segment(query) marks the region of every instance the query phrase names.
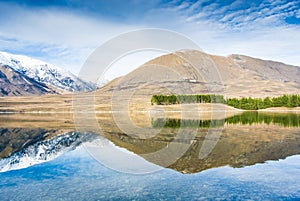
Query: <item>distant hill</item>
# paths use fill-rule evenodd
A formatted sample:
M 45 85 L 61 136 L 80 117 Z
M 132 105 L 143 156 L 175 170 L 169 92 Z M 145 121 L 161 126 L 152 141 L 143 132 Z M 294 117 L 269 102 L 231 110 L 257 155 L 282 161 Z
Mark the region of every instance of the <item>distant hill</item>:
M 2 96 L 8 95 L 12 96 L 33 95 L 73 92 L 84 91 L 91 91 L 97 88 L 95 84 L 86 82 L 80 79 L 71 73 L 63 70 L 55 66 L 39 60 L 33 59 L 29 57 L 18 55 L 9 54 L 4 52 L 0 52 L 0 59 L 1 71 L 3 75 L 11 79 L 1 79 L 0 88 Z
M 233 97 L 250 96 L 255 97 L 278 96 L 285 94 L 300 94 L 300 67 L 284 64 L 279 62 L 269 61 L 259 59 L 241 55 L 231 55 L 227 57 L 207 54 L 196 50 L 184 50 L 178 52 L 161 56 L 150 61 L 144 64 L 135 70 L 128 74 L 112 81 L 99 90 L 100 93 L 113 91 L 116 92 L 125 93 L 129 91 L 138 91 L 138 93 L 148 96 L 154 94 L 166 93 L 167 94 L 173 93 L 184 94 L 201 94 L 206 93 L 223 94 L 229 97 Z

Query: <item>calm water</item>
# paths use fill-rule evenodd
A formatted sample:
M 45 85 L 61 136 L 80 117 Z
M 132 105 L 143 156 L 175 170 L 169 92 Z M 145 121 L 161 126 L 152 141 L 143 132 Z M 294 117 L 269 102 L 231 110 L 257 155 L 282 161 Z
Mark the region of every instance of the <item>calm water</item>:
M 32 120 L 23 121 L 17 120 L 9 126 L 0 128 L 0 192 L 0 200 L 295 200 L 300 199 L 300 116 L 296 114 L 245 113 L 221 120 L 201 120 L 151 119 L 149 124 L 160 132 L 156 135 L 149 137 L 136 136 L 136 133 L 124 134 L 110 121 L 103 120 L 104 132 L 101 136 L 95 133 L 85 132 L 75 132 L 61 124 L 58 129 L 42 124 L 37 128 L 30 128 Z M 149 155 L 167 147 L 172 151 L 185 150 L 171 163 L 165 163 L 175 155 L 169 155 L 166 159 L 163 154 L 154 157 Z M 201 155 L 204 146 L 212 148 L 205 151 L 206 155 Z M 18 122 L 19 127 L 12 127 Z M 4 117 L 12 120 L 18 118 Z M 184 135 L 180 138 L 181 131 Z

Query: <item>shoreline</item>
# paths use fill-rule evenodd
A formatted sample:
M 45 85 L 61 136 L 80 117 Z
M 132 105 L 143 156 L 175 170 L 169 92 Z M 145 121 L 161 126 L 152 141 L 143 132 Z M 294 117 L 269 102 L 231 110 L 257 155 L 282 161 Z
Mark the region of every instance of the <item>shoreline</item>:
M 118 110 L 120 111 L 105 109 L 103 110 L 95 109 L 95 111 L 80 111 L 75 113 L 86 113 L 105 114 L 122 113 L 126 112 L 135 113 L 180 113 L 182 112 L 193 113 L 197 112 L 202 113 L 219 113 L 224 112 L 228 113 L 237 112 L 235 113 L 244 112 L 274 112 L 283 113 L 287 112 L 300 113 L 300 107 L 291 108 L 283 107 L 273 107 L 264 109 L 254 110 L 248 110 L 240 109 L 229 106 L 225 104 L 215 103 L 211 104 L 207 103 L 201 103 L 197 104 L 190 104 L 158 105 L 147 107 L 142 109 L 131 109 L 124 111 Z M 53 111 L 53 107 L 44 107 L 43 110 L 39 110 L 39 108 L 31 108 L 25 111 L 26 107 L 22 108 L 14 109 L 8 109 L 8 111 L 4 111 L 7 109 L 0 109 L 0 114 L 76 114 L 71 110 L 73 106 L 66 106 L 70 110 L 59 111 Z M 216 109 L 213 108 L 216 107 Z M 95 105 L 98 106 L 100 105 Z

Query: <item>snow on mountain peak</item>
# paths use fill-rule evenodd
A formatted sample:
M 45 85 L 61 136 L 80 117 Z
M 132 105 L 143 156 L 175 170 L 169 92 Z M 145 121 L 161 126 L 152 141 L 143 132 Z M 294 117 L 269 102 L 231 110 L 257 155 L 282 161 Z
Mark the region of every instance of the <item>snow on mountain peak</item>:
M 67 72 L 56 66 L 42 61 L 25 56 L 21 55 L 15 55 L 4 52 L 0 52 L 0 64 L 7 65 L 19 72 L 29 77 L 34 79 L 35 81 L 43 83 L 57 88 L 62 90 L 69 91 L 89 91 L 95 89 L 95 85 L 84 81 L 80 79 L 71 73 Z

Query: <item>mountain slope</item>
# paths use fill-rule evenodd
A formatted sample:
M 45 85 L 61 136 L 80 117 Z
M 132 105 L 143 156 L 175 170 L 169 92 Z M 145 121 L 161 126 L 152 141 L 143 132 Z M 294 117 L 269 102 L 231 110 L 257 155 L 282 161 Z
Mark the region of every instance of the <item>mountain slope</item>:
M 65 72 L 65 71 L 55 66 L 39 60 L 33 59 L 29 57 L 18 55 L 9 54 L 4 52 L 0 52 L 0 64 L 8 66 L 14 70 L 28 77 L 33 79 L 37 82 L 48 85 L 48 87 L 58 91 L 72 92 L 75 91 L 90 91 L 95 89 L 96 87 L 94 84 L 85 82 L 69 72 Z
M 51 89 L 46 85 L 42 83 L 38 82 L 31 78 L 16 71 L 10 67 L 5 65 L 0 65 L 0 96 L 17 96 L 34 95 L 53 94 L 57 93 L 55 91 Z
M 211 55 L 195 50 L 184 50 L 156 58 L 144 64 L 132 72 L 109 83 L 104 87 L 99 90 L 100 93 L 113 91 L 119 93 L 126 93 L 130 91 L 134 91 L 139 94 L 149 96 L 153 94 L 166 93 L 190 94 L 199 93 L 220 93 L 230 97 L 234 97 L 249 96 L 256 97 L 277 96 L 289 93 L 300 94 L 300 67 L 292 66 L 277 62 L 263 60 L 240 55 L 232 55 L 227 57 Z

